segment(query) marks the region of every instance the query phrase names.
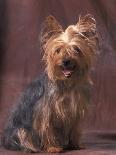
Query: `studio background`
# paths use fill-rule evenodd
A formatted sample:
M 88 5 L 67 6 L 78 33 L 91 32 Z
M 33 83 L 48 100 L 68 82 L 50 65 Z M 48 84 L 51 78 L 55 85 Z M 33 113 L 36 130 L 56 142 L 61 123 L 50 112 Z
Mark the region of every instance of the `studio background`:
M 9 114 L 11 107 L 16 103 L 24 89 L 32 80 L 37 78 L 41 74 L 44 69 L 44 66 L 41 59 L 42 57 L 42 53 L 40 53 L 39 44 L 39 38 L 40 28 L 42 23 L 49 14 L 53 14 L 65 29 L 69 24 L 75 24 L 78 20 L 78 15 L 84 15 L 88 13 L 93 14 L 97 22 L 97 27 L 101 37 L 100 42 L 101 45 L 100 54 L 97 59 L 94 71 L 92 72 L 92 76 L 94 83 L 94 87 L 92 93 L 92 102 L 89 106 L 90 108 L 89 113 L 84 126 L 86 131 L 106 131 L 104 132 L 116 131 L 116 50 L 115 52 L 116 46 L 116 0 L 0 0 L 0 131 L 2 132 Z

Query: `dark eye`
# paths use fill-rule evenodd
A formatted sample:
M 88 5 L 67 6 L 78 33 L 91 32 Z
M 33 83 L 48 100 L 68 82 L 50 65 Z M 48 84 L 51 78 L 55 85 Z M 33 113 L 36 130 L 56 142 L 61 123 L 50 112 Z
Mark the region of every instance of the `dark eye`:
M 57 48 L 56 51 L 56 53 L 60 53 L 61 48 Z
M 78 53 L 82 52 L 81 51 L 78 47 L 74 45 L 73 47 L 74 51 L 76 51 Z

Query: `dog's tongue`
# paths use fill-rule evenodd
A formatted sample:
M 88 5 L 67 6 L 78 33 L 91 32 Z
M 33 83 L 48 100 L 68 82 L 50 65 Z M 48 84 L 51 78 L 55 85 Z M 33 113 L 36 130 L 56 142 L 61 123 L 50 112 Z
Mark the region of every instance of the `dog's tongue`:
M 63 70 L 63 75 L 64 73 L 65 77 L 70 77 L 72 72 L 71 70 L 65 70 L 67 69 Z

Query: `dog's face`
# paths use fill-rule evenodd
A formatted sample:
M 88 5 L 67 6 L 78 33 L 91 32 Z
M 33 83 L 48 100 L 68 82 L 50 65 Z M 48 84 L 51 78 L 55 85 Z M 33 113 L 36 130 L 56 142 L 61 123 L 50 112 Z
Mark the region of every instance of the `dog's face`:
M 46 62 L 48 75 L 51 80 L 72 80 L 76 79 L 77 81 L 86 77 L 90 68 L 96 52 L 97 42 L 96 27 L 95 20 L 89 15 L 79 19 L 78 23 L 75 25 L 71 25 L 64 31 L 53 16 L 49 16 L 45 22 L 41 33 L 41 40 L 42 48 L 44 52 L 44 58 Z

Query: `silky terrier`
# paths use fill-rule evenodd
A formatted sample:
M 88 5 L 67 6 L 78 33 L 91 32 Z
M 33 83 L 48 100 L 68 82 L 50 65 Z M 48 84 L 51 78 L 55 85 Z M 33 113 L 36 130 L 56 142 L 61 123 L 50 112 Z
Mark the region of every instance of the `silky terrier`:
M 14 109 L 9 119 L 2 138 L 2 143 L 5 148 L 15 150 L 20 150 L 30 152 L 53 152 L 57 153 L 69 149 L 80 149 L 80 138 L 81 132 L 80 125 L 83 119 L 85 113 L 86 107 L 89 101 L 91 83 L 90 75 L 90 71 L 96 56 L 98 43 L 98 35 L 96 31 L 96 22 L 92 15 L 87 15 L 83 17 L 79 17 L 77 24 L 68 26 L 64 31 L 62 27 L 53 16 L 49 16 L 42 25 L 42 29 L 40 34 L 40 38 L 41 50 L 43 54 L 43 59 L 46 65 L 44 74 L 38 79 L 32 82 L 27 88 L 21 98 L 18 105 Z

